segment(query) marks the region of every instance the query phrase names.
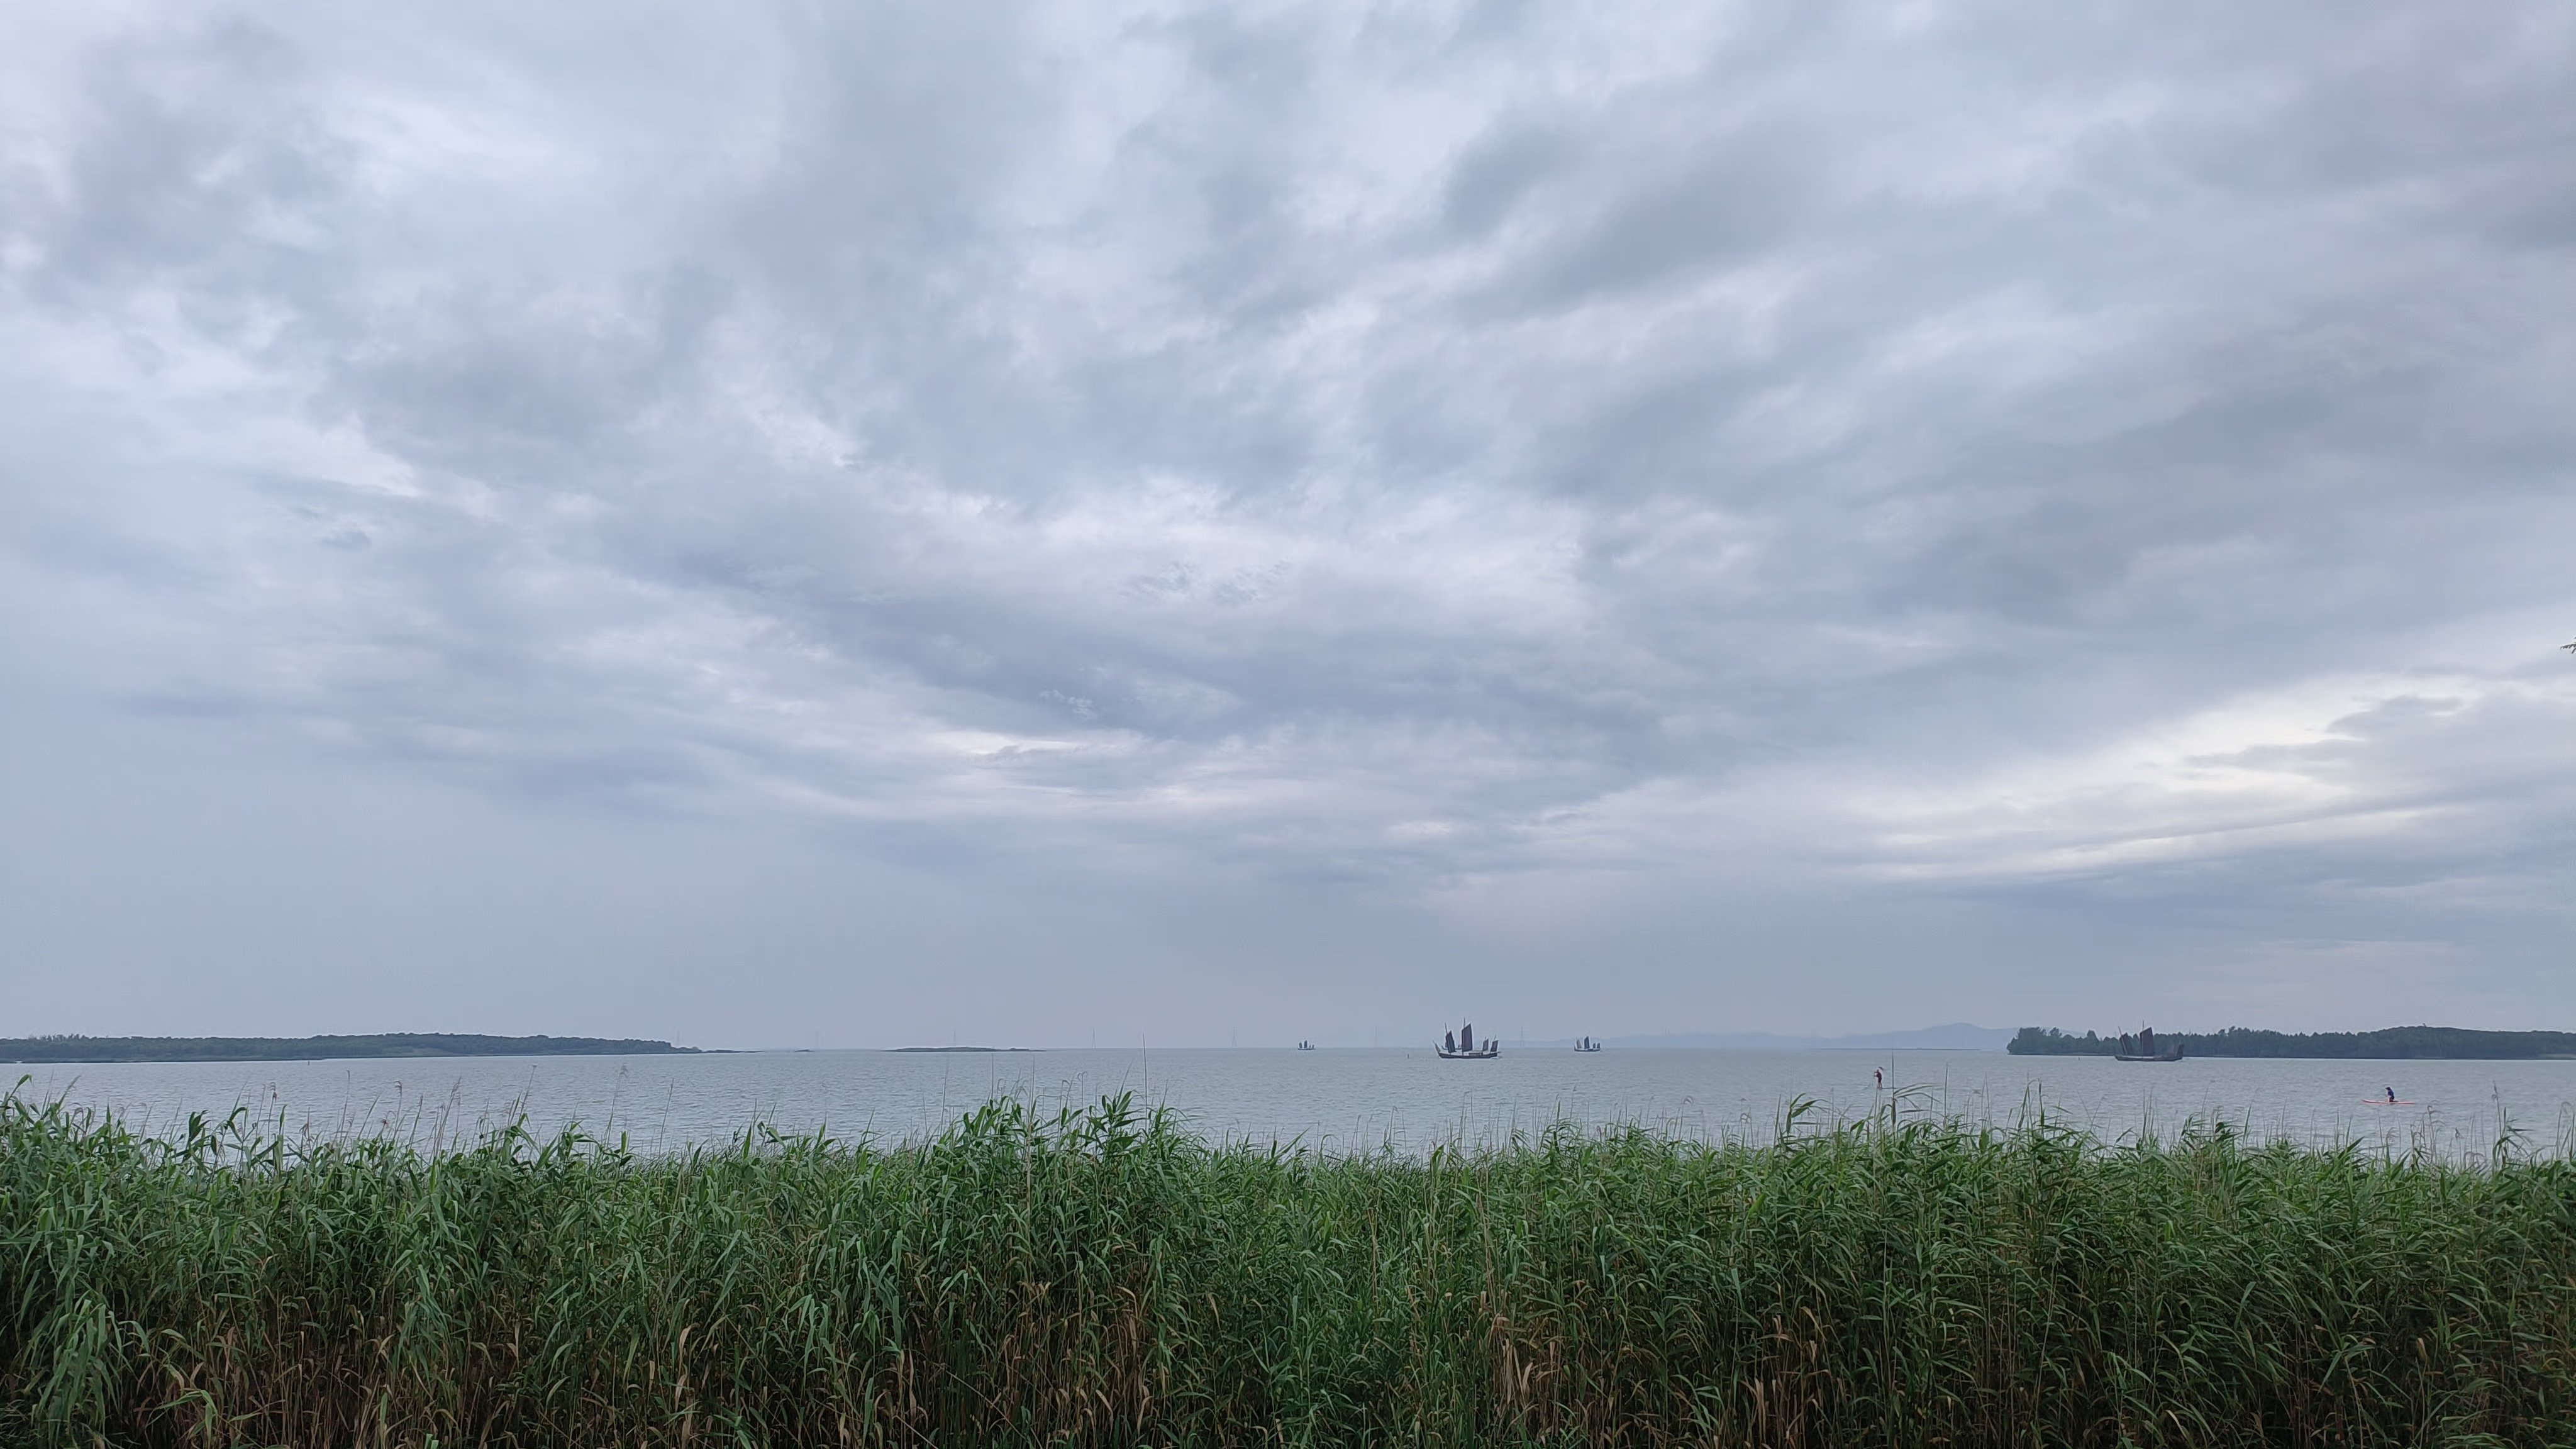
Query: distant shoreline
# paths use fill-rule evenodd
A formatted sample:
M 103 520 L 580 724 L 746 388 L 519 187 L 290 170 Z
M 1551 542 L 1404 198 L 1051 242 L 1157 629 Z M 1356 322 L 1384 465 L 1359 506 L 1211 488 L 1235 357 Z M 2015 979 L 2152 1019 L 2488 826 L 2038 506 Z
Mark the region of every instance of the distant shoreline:
M 2576 1060 L 2576 1033 L 2553 1031 L 2500 1031 L 2418 1025 L 2365 1032 L 2288 1033 L 2233 1027 L 2214 1033 L 2156 1032 L 2153 1039 L 2158 1050 L 2179 1048 L 2180 1058 L 2353 1060 Z M 2113 1056 L 2123 1052 L 2122 1037 L 2088 1032 L 2080 1037 L 2054 1028 L 2024 1027 L 2005 1048 L 2012 1054 L 2026 1056 Z
M 235 1062 L 403 1059 L 449 1059 L 479 1057 L 652 1055 L 701 1054 L 701 1049 L 657 1040 L 421 1033 L 295 1037 L 123 1037 L 49 1036 L 0 1040 L 0 1062 L 29 1065 L 159 1062 Z
M 1027 1053 L 1036 1049 L 1024 1048 L 1010 1048 L 969 1045 L 951 1045 L 947 1046 L 909 1046 L 887 1049 L 896 1053 Z

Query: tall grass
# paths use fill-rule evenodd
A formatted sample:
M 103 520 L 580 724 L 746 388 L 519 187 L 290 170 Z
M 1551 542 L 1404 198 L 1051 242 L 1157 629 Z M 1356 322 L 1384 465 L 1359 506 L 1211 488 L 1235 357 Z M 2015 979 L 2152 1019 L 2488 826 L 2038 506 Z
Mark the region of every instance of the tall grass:
M 643 1159 L 611 1144 L 504 1131 L 463 1150 L 425 1151 L 383 1138 L 302 1143 L 202 1121 L 171 1141 L 13 1098 L 0 1102 L 0 1441 L 54 1444 L 1613 1444 L 1914 1445 L 2543 1444 L 2576 1438 L 2576 1173 L 2559 1160 L 2460 1165 L 2243 1144 L 2225 1134 L 2121 1150 L 2042 1125 L 2010 1130 L 1880 1120 L 1743 1148 L 1563 1129 L 1497 1149 L 1354 1158 L 1207 1144 L 1120 1101 L 1051 1116 L 999 1102 L 932 1142 L 882 1147 L 750 1134 L 728 1151 Z

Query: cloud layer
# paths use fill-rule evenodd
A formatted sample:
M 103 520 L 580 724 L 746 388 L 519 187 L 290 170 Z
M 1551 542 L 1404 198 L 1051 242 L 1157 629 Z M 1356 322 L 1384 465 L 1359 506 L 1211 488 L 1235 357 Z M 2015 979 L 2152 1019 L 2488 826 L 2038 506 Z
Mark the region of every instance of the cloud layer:
M 2487 1018 L 2576 1010 L 2568 963 L 2576 624 L 2576 26 L 2530 6 L 1693 7 L 949 5 L 916 11 L 457 7 L 393 21 L 338 9 L 26 12 L 0 82 L 0 514 L 27 678 L 80 789 L 18 791 L 19 851 L 124 787 L 91 714 L 141 740 L 222 736 L 285 772 L 351 771 L 654 832 L 748 831 L 787 858 L 871 861 L 979 899 L 1122 901 L 1123 935 L 1041 958 L 927 917 L 907 956 L 851 960 L 832 910 L 770 898 L 784 977 L 911 975 L 926 953 L 995 982 L 1221 982 L 1167 1018 L 1184 1035 L 1294 994 L 1300 947 L 1233 970 L 1226 942 L 1344 931 L 1328 953 L 1412 981 L 1497 950 L 1531 984 L 1575 941 L 1615 942 L 1621 1010 L 1756 991 L 1764 1021 L 1599 1021 L 1593 1029 L 1904 1026 L 1855 1005 L 1921 947 L 1995 1020 L 2027 1006 L 2298 1014 L 2323 984 L 2381 982 L 2335 1010 Z M 84 960 L 211 998 L 269 949 L 141 938 Z M 10 907 L 21 954 L 63 966 L 90 910 L 30 886 Z M 542 976 L 556 955 L 510 936 L 485 948 Z M 1220 932 L 1174 902 L 1240 891 Z

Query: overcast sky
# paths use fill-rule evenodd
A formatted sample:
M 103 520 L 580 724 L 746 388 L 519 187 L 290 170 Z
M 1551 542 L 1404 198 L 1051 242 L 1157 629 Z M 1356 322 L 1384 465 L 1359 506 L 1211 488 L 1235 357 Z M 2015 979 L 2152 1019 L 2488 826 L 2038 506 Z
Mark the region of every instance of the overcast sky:
M 2416 1022 L 2576 1028 L 2576 567 L 2576 9 L 2519 3 L 1073 5 L 0 4 L 1 1034 L 426 1030 L 638 1034 L 720 1046 L 1414 1040 L 1461 1016 L 1533 1035 L 1997 1025 L 2349 1028 Z

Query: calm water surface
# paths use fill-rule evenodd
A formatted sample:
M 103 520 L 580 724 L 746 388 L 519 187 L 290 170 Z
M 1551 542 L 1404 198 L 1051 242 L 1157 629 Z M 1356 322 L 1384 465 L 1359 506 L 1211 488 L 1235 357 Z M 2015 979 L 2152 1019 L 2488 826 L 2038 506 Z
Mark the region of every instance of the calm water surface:
M 844 1051 L 607 1058 L 513 1058 L 236 1064 L 112 1064 L 0 1068 L 30 1077 L 21 1094 L 119 1112 L 134 1126 L 167 1132 L 198 1111 L 219 1118 L 239 1107 L 292 1133 L 394 1132 L 450 1141 L 522 1115 L 542 1135 L 571 1124 L 654 1152 L 725 1143 L 753 1124 L 890 1141 L 933 1133 L 991 1097 L 1013 1096 L 1051 1108 L 1123 1091 L 1172 1109 L 1207 1138 L 1294 1141 L 1336 1152 L 1501 1141 L 1563 1119 L 1594 1126 L 1631 1123 L 1694 1139 L 1769 1140 L 1794 1102 L 1813 1101 L 1812 1120 L 1853 1119 L 1887 1107 L 2009 1126 L 2037 1110 L 2116 1142 L 2222 1120 L 2257 1137 L 2475 1157 L 2509 1124 L 2529 1151 L 2565 1153 L 2576 1130 L 2576 1062 L 2365 1062 L 2207 1060 L 2131 1065 L 2098 1058 L 2026 1058 L 1991 1052 L 1605 1051 L 1523 1048 L 1486 1062 L 1443 1062 L 1424 1049 L 1075 1050 L 1004 1054 L 920 1054 Z M 2366 1105 L 2392 1085 L 2409 1106 Z M 1872 1068 L 1885 1071 L 1890 1091 L 1874 1089 Z

